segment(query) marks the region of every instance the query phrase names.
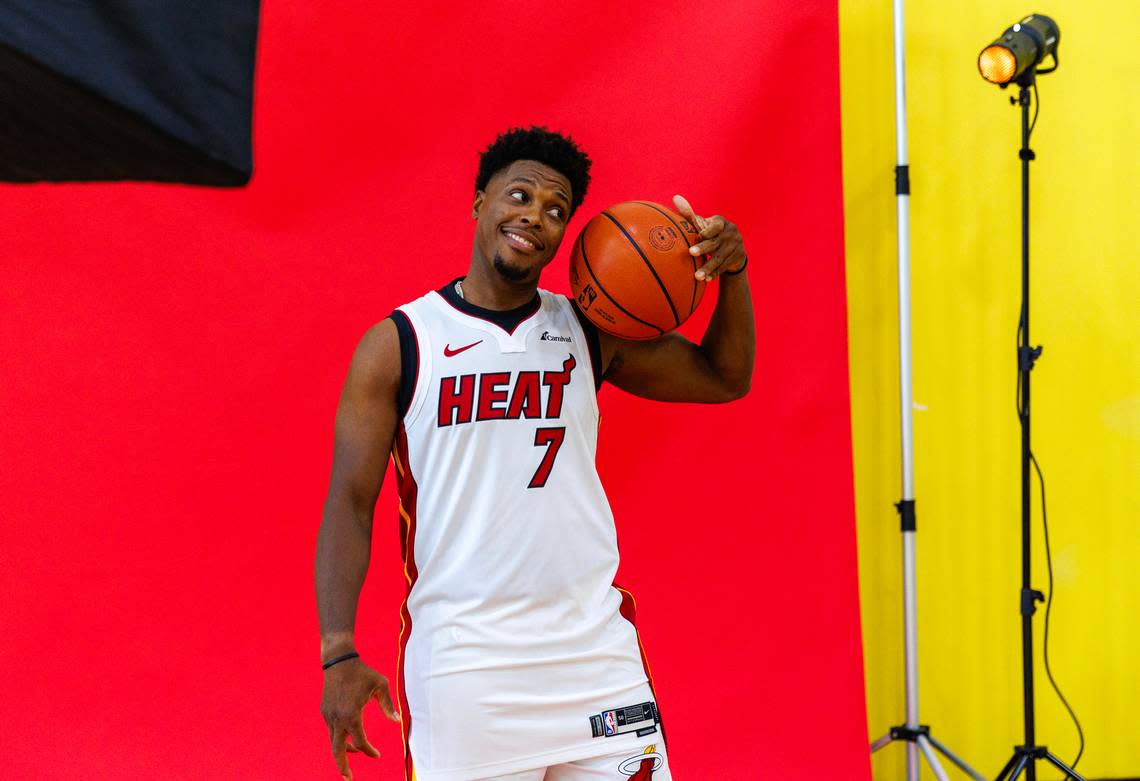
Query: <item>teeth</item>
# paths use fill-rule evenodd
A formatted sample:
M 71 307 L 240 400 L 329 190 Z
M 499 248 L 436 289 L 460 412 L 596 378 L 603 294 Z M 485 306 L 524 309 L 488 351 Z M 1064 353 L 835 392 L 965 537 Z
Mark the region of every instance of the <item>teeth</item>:
M 515 233 L 510 231 L 506 231 L 507 235 L 525 245 L 531 249 L 536 248 L 534 243 Z

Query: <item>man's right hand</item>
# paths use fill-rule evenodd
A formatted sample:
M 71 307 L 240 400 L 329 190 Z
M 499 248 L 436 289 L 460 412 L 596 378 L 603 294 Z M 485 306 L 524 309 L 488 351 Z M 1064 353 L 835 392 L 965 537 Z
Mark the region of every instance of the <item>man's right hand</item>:
M 364 664 L 358 657 L 335 665 L 325 671 L 321 708 L 321 712 L 329 729 L 333 754 L 338 770 L 346 781 L 351 781 L 352 775 L 345 752 L 360 752 L 372 757 L 380 757 L 379 751 L 369 743 L 364 731 L 362 716 L 364 707 L 370 700 L 375 699 L 381 710 L 392 721 L 399 722 L 400 718 L 392 703 L 388 680 L 372 668 Z

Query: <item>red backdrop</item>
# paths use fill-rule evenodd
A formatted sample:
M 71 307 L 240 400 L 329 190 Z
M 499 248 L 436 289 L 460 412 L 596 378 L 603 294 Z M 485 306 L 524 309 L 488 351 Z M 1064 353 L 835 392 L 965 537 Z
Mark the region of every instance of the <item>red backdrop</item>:
M 0 548 L 0 751 L 5 778 L 336 778 L 322 719 L 311 558 L 329 471 L 334 407 L 352 350 L 363 331 L 397 305 L 463 272 L 470 256 L 472 189 L 478 150 L 509 125 L 539 123 L 571 133 L 595 159 L 594 184 L 570 232 L 610 202 L 684 193 L 701 214 L 723 213 L 741 226 L 750 255 L 760 345 L 754 387 L 745 401 L 718 407 L 654 404 L 605 388 L 599 464 L 615 510 L 624 558 L 620 579 L 639 596 L 639 623 L 657 681 L 677 779 L 868 779 L 856 581 L 844 306 L 836 6 L 828 2 L 716 3 L 703 10 L 678 0 L 632 9 L 601 1 L 541 9 L 501 2 L 380 8 L 369 1 L 312 4 L 281 0 L 265 5 L 258 71 L 255 180 L 247 190 L 230 192 L 139 185 L 1 187 Z M 401 589 L 394 486 L 387 480 L 378 505 L 373 559 L 358 621 L 359 648 L 376 668 L 394 675 Z M 384 760 L 352 759 L 358 779 L 399 777 L 399 731 L 370 710 L 365 723 Z M 566 292 L 567 241 L 543 285 Z M 686 332 L 698 337 L 714 304 L 710 295 Z

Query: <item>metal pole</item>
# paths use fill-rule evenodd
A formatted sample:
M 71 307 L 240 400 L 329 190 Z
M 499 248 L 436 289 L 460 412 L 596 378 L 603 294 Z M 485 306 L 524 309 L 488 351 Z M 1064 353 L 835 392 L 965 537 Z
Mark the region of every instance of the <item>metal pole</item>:
M 1018 368 L 1018 392 L 1017 409 L 1021 432 L 1021 471 L 1022 585 L 1020 593 L 1020 610 L 1022 629 L 1023 684 L 1025 744 L 1014 747 L 1014 754 L 998 776 L 998 781 L 1015 781 L 1024 769 L 1027 781 L 1036 781 L 1036 761 L 1044 759 L 1066 773 L 1068 778 L 1083 781 L 1082 777 L 1041 746 L 1036 745 L 1034 719 L 1034 686 L 1032 618 L 1036 611 L 1036 603 L 1044 601 L 1046 597 L 1031 586 L 1031 506 L 1030 473 L 1032 458 L 1030 439 L 1030 376 L 1036 360 L 1041 355 L 1042 347 L 1032 347 L 1029 325 L 1030 302 L 1029 295 L 1029 163 L 1036 158 L 1029 144 L 1032 127 L 1029 117 L 1030 91 L 1038 73 L 1031 68 L 1016 81 L 1020 88 L 1017 102 L 1021 113 L 1021 205 L 1022 209 L 1021 246 L 1022 301 L 1019 321 L 1017 354 Z
M 1029 323 L 1029 202 L 1030 124 L 1029 115 L 1030 93 L 1028 84 L 1021 84 L 1019 97 L 1022 143 L 1019 155 L 1021 160 L 1021 204 L 1022 208 L 1021 255 L 1022 288 L 1021 339 L 1018 358 L 1022 395 L 1020 402 L 1021 446 L 1022 594 L 1021 598 L 1025 741 L 1025 746 L 1035 746 L 1032 617 L 1035 610 L 1031 576 L 1030 405 L 1030 381 L 1032 362 Z M 1026 768 L 1028 781 L 1036 781 L 1035 762 L 1030 761 Z
M 909 191 L 905 66 L 905 20 L 903 0 L 893 0 L 893 14 L 896 141 L 896 201 L 897 225 L 900 415 L 902 470 L 903 550 L 904 638 L 906 727 L 916 730 L 919 725 L 917 644 L 916 551 L 913 524 L 907 522 L 907 508 L 913 514 L 914 484 L 912 375 L 911 362 Z M 919 781 L 919 748 L 915 741 L 906 741 L 907 781 Z
M 911 356 L 909 196 L 910 192 L 907 141 L 905 62 L 905 31 L 904 0 L 893 0 L 894 64 L 896 115 L 896 186 L 897 224 L 900 413 L 902 477 L 902 498 L 897 506 L 901 519 L 903 558 L 905 687 L 906 720 L 903 726 L 892 727 L 886 735 L 871 744 L 871 752 L 876 751 L 896 740 L 906 741 L 907 781 L 920 781 L 920 758 L 925 758 L 939 781 L 948 781 L 948 777 L 935 754 L 938 750 L 975 781 L 986 780 L 945 747 L 931 739 L 929 728 L 920 725 L 918 691 L 918 652 L 916 568 L 916 521 L 914 491 L 913 404 Z

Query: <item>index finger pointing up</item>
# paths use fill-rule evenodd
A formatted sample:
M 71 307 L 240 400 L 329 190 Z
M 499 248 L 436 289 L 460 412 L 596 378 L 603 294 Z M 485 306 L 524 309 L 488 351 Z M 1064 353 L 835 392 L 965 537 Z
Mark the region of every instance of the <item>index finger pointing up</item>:
M 674 196 L 674 203 L 680 213 L 687 219 L 695 225 L 698 231 L 702 231 L 707 226 L 707 221 L 703 218 L 695 214 L 689 202 L 682 196 L 678 194 Z

